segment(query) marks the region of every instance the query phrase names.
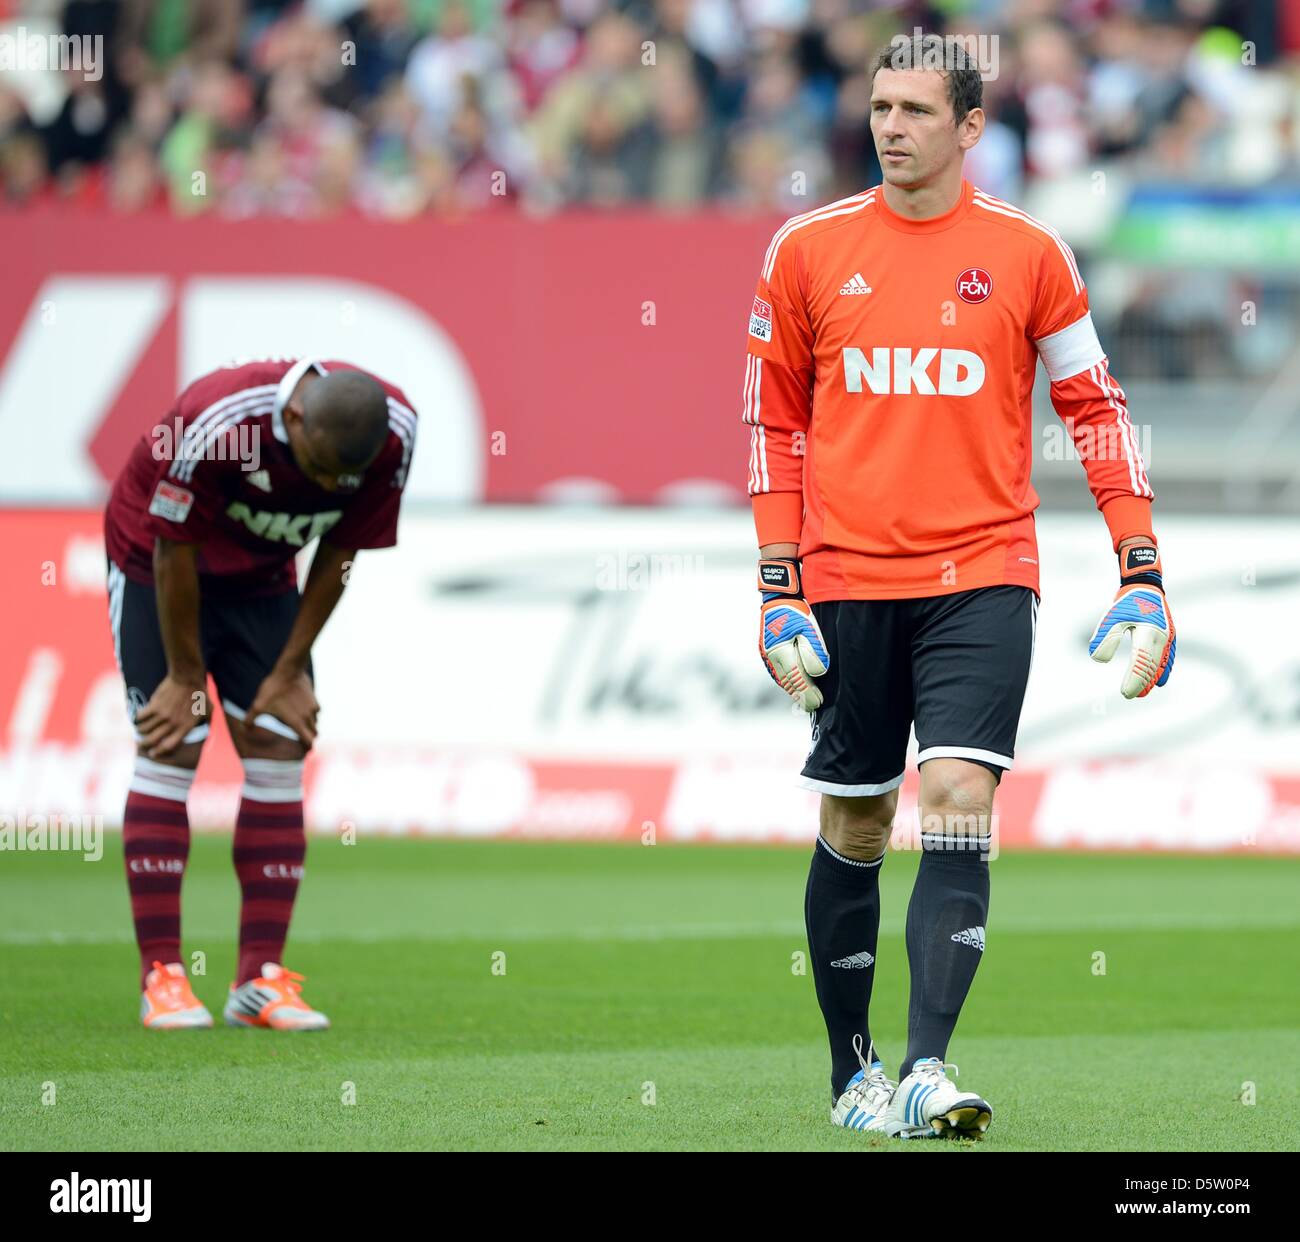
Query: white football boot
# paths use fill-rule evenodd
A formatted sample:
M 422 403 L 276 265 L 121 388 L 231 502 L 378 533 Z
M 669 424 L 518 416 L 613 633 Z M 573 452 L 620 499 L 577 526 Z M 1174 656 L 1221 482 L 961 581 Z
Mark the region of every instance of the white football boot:
M 831 1120 L 835 1125 L 854 1130 L 884 1131 L 884 1115 L 895 1090 L 895 1084 L 887 1077 L 882 1063 L 874 1058 L 874 1044 L 870 1046 L 871 1062 L 863 1058 L 861 1035 L 854 1037 L 853 1046 L 862 1068 L 852 1077 L 832 1109 Z
M 992 1117 L 992 1107 L 978 1095 L 959 1091 L 945 1075 L 948 1068 L 958 1073 L 956 1065 L 947 1065 L 935 1058 L 925 1058 L 915 1062 L 912 1072 L 900 1082 L 884 1115 L 883 1128 L 892 1137 L 906 1139 L 952 1137 L 979 1138 L 987 1129 Z

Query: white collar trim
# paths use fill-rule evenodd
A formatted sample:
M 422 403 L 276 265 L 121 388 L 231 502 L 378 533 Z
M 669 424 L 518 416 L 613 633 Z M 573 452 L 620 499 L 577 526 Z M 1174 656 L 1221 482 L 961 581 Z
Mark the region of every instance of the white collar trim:
M 320 375 L 327 374 L 325 368 L 318 362 L 310 358 L 305 358 L 295 363 L 282 378 L 278 387 L 272 413 L 272 428 L 275 438 L 281 442 L 287 444 L 288 439 L 283 420 L 283 410 L 298 384 L 309 369 L 313 369 Z

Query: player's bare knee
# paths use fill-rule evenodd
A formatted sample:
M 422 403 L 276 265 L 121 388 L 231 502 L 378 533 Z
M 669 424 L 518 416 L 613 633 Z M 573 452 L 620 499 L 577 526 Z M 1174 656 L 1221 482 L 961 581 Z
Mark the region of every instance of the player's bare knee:
M 928 761 L 921 768 L 920 812 L 922 831 L 940 831 L 950 834 L 986 836 L 991 829 L 993 800 L 997 779 L 989 769 L 981 765 L 958 759 L 937 759 Z
M 193 770 L 197 768 L 202 753 L 203 741 L 182 744 L 165 754 L 149 757 L 143 745 L 137 745 L 137 760 L 141 759 L 160 764 L 165 767 L 172 767 Z
M 245 745 L 241 748 L 237 748 L 241 759 L 258 759 L 288 762 L 302 762 L 305 758 L 308 749 L 297 741 L 272 735 L 266 738 L 253 737 L 246 740 Z
M 267 730 L 250 728 L 247 723 L 227 717 L 227 721 L 234 746 L 241 759 L 262 759 L 292 762 L 304 760 L 308 749 L 298 740 L 271 733 Z
M 821 800 L 821 835 L 836 852 L 855 860 L 870 861 L 879 858 L 886 848 L 897 808 L 898 792 L 893 790 L 884 794 L 867 797 L 842 797 L 824 794 Z

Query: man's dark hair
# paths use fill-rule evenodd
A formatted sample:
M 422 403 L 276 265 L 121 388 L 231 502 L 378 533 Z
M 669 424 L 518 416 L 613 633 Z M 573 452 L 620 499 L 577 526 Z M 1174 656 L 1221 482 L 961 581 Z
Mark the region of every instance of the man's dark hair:
M 872 81 L 880 69 L 906 70 L 915 69 L 935 69 L 944 73 L 956 125 L 960 123 L 971 110 L 982 107 L 983 85 L 979 70 L 957 37 L 926 34 L 919 37 L 898 37 L 879 50 L 872 62 L 871 73 Z
M 384 444 L 389 429 L 387 395 L 382 386 L 371 377 L 357 371 L 335 370 L 311 383 L 303 395 L 304 430 L 313 438 L 321 437 L 330 445 L 340 465 L 349 470 L 360 470 L 372 461 Z

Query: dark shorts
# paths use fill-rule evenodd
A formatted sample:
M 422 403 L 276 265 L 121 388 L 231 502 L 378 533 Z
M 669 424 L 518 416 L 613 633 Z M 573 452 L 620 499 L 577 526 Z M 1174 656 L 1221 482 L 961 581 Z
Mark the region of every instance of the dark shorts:
M 242 721 L 264 678 L 269 674 L 286 642 L 297 615 L 300 597 L 296 589 L 276 595 L 237 599 L 212 597 L 200 592 L 200 640 L 203 657 L 226 715 Z M 108 603 L 116 660 L 126 685 L 128 713 L 133 722 L 168 671 L 159 621 L 154 587 L 127 578 L 119 566 L 108 561 Z M 271 731 L 296 739 L 294 732 L 275 718 L 263 714 L 256 722 Z M 202 741 L 209 734 L 207 721 L 197 724 L 185 738 L 186 742 Z
M 998 586 L 921 599 L 832 601 L 811 605 L 831 655 L 828 672 L 816 681 L 825 702 L 812 716 L 812 745 L 802 774 L 804 787 L 839 796 L 867 796 L 886 792 L 902 784 L 909 733 L 914 724 L 921 763 L 936 757 L 966 758 L 999 774 L 1012 766 L 1015 742 L 1033 651 L 1038 601 L 1032 590 L 1021 586 Z

